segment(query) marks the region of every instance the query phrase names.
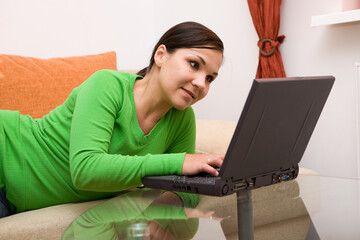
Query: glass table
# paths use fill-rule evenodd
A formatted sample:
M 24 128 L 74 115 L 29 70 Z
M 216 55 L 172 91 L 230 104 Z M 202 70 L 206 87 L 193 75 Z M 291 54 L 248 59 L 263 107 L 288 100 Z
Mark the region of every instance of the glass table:
M 360 239 L 360 181 L 355 179 L 336 178 L 305 175 L 301 175 L 295 180 L 223 197 L 195 196 L 187 194 L 167 192 L 153 189 L 140 189 L 127 192 L 106 201 L 86 211 L 70 224 L 63 235 L 63 239 L 217 239 L 348 239 Z

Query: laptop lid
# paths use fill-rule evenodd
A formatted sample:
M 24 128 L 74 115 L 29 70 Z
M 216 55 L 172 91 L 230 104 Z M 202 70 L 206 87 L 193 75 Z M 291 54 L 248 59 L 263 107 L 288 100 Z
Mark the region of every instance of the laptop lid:
M 303 155 L 334 82 L 335 78 L 332 76 L 321 76 L 319 77 L 301 77 L 269 79 L 255 79 L 251 88 L 227 152 L 222 166 L 219 175 L 222 179 L 231 178 L 236 181 L 243 178 L 288 168 L 299 163 Z

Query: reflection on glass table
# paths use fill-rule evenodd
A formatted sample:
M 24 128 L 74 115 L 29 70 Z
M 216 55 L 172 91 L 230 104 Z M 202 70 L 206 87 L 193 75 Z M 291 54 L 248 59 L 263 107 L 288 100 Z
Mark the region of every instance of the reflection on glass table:
M 153 189 L 141 189 L 125 193 L 90 209 L 77 218 L 65 231 L 62 239 L 206 239 L 359 239 L 360 234 L 359 193 L 359 180 L 300 175 L 296 180 L 282 183 L 224 197 L 216 197 L 167 192 Z
M 320 239 L 316 231 L 313 226 L 311 219 L 305 206 L 303 201 L 299 195 L 300 189 L 297 181 L 290 181 L 271 186 L 232 195 L 225 201 L 219 198 L 214 200 L 210 208 L 220 216 L 229 216 L 220 223 L 223 234 L 222 236 L 219 235 L 217 239 L 287 239 Z M 199 239 L 204 239 L 205 234 L 195 235 Z M 200 225 L 198 232 L 201 232 L 201 220 Z M 206 197 L 200 200 L 206 200 Z M 236 206 L 234 207 L 226 207 L 228 206 Z
M 212 215 L 214 220 L 221 221 L 222 219 L 214 217 L 214 212 L 200 210 L 192 207 L 197 205 L 199 197 L 196 195 L 181 193 L 163 192 L 158 190 L 146 189 L 140 189 L 136 191 L 126 193 L 103 203 L 87 211 L 79 217 L 68 227 L 62 239 L 191 239 L 197 231 L 199 222 L 199 218 L 210 218 Z

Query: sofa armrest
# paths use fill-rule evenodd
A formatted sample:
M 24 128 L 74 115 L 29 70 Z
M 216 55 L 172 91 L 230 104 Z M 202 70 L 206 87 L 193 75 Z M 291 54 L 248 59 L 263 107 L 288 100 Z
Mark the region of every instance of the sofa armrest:
M 93 207 L 107 200 L 98 200 L 96 201 L 92 201 L 80 203 L 73 203 L 65 204 L 19 213 L 0 219 L 0 239 L 22 240 L 25 239 L 45 239 L 49 240 L 54 239 L 61 239 L 62 236 L 68 225 L 84 212 Z

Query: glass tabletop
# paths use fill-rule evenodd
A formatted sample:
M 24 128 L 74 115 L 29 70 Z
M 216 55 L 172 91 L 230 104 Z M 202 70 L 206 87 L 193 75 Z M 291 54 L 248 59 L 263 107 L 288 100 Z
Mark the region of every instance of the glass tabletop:
M 216 197 L 168 192 L 152 189 L 140 189 L 127 192 L 106 201 L 86 211 L 70 224 L 63 235 L 63 239 L 224 239 L 360 239 L 360 209 L 359 180 L 305 175 L 299 175 L 297 179 L 249 191 L 245 191 L 223 197 Z

